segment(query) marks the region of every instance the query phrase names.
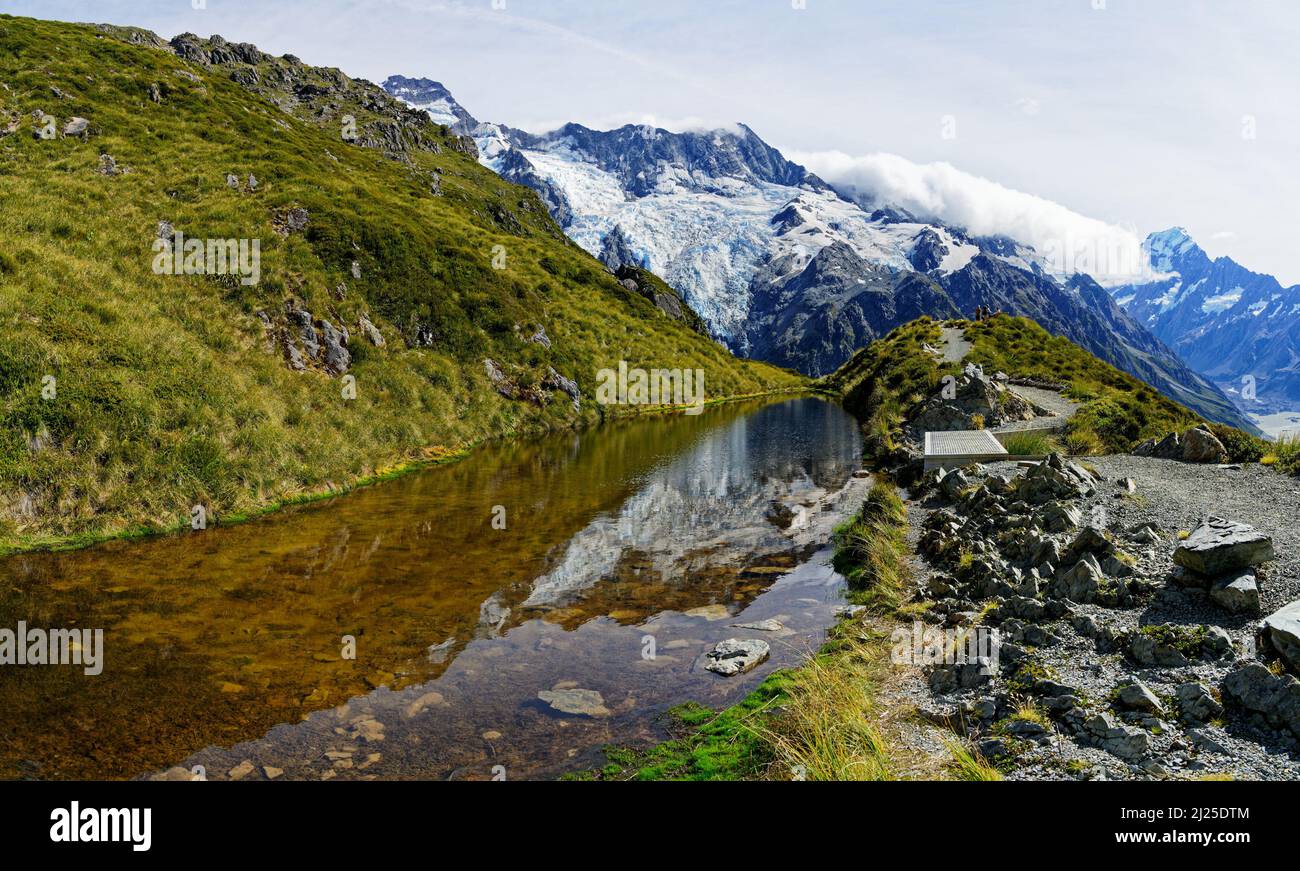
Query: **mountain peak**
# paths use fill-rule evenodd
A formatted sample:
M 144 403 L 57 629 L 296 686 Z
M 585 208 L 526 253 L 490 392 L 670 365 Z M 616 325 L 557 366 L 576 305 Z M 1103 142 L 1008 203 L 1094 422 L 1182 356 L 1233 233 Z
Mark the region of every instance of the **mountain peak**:
M 477 120 L 457 102 L 451 93 L 442 83 L 426 78 L 413 78 L 400 75 L 390 75 L 381 86 L 389 94 L 416 108 L 425 110 L 434 122 L 446 126 L 463 135 L 469 135 L 478 124 Z
M 1150 234 L 1143 243 L 1153 267 L 1160 272 L 1181 272 L 1187 263 L 1209 259 L 1206 255 L 1183 227 L 1173 227 L 1166 230 Z

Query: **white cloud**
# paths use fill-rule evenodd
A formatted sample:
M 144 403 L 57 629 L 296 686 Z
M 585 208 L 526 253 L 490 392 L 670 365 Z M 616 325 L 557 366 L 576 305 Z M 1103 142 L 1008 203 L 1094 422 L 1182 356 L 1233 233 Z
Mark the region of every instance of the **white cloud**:
M 1136 231 L 1079 214 L 1053 201 L 1012 189 L 958 169 L 946 162 L 919 164 L 896 155 L 882 153 L 857 156 L 834 152 L 788 152 L 788 157 L 860 201 L 901 207 L 921 217 L 964 228 L 975 235 L 1004 235 L 1029 246 L 1048 259 L 1054 270 L 1066 274 L 1085 271 L 1104 284 L 1116 284 L 1155 278 L 1141 249 L 1142 236 Z

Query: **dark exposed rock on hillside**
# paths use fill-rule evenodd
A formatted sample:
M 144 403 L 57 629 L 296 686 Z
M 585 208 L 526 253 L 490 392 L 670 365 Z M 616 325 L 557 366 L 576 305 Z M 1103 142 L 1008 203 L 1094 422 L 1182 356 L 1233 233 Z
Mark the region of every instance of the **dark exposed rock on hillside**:
M 791 274 L 788 256 L 766 264 L 751 283 L 754 293 L 746 335 L 748 355 L 817 376 L 830 374 L 850 357 L 854 351 L 896 327 L 922 316 L 957 317 L 960 313 L 938 285 L 928 277 L 909 272 L 897 273 L 862 259 L 850 246 L 835 242 L 820 251 L 804 269 Z

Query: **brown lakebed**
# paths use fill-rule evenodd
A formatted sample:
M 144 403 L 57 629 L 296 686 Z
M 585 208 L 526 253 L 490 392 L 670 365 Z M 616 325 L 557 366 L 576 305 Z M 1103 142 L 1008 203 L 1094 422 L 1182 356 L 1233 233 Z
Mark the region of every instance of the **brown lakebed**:
M 829 530 L 861 503 L 860 438 L 853 420 L 835 405 L 810 397 L 715 407 L 697 416 L 657 417 L 485 448 L 464 461 L 237 526 L 151 540 L 109 543 L 77 552 L 21 555 L 0 560 L 0 624 L 104 629 L 103 672 L 89 677 L 77 666 L 0 666 L 0 778 L 142 778 L 202 770 L 209 779 L 506 778 L 546 777 L 598 763 L 604 743 L 635 744 L 660 739 L 659 713 L 688 699 L 716 707 L 734 702 L 771 670 L 794 663 L 820 642 L 842 597 L 842 581 L 827 565 Z M 698 661 L 717 641 L 732 637 L 761 639 L 771 645 L 771 658 L 753 671 L 728 680 L 703 670 Z

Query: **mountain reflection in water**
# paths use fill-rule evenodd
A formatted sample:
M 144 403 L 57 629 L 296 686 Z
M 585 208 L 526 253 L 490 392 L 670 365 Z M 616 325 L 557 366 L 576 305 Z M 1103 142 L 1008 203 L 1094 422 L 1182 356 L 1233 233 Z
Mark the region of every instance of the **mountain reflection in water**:
M 697 416 L 660 417 L 482 449 L 466 460 L 244 525 L 146 541 L 120 542 L 71 553 L 25 555 L 0 561 L 0 626 L 103 627 L 106 664 L 97 678 L 72 667 L 0 667 L 0 777 L 133 777 L 177 766 L 204 765 L 210 778 L 294 778 L 547 776 L 597 761 L 600 745 L 654 739 L 654 714 L 689 698 L 713 705 L 732 701 L 768 672 L 819 642 L 839 596 L 839 580 L 815 552 L 837 520 L 860 504 L 859 431 L 843 410 L 814 398 L 720 406 Z M 727 680 L 698 669 L 696 659 L 719 639 L 761 636 L 772 645 L 772 660 L 751 674 Z M 567 714 L 539 698 L 538 691 L 600 693 L 592 710 Z M 786 628 L 776 633 L 734 629 L 730 623 L 778 617 Z M 347 635 L 356 638 L 356 659 L 340 655 Z M 505 509 L 506 529 L 493 528 L 497 505 Z

